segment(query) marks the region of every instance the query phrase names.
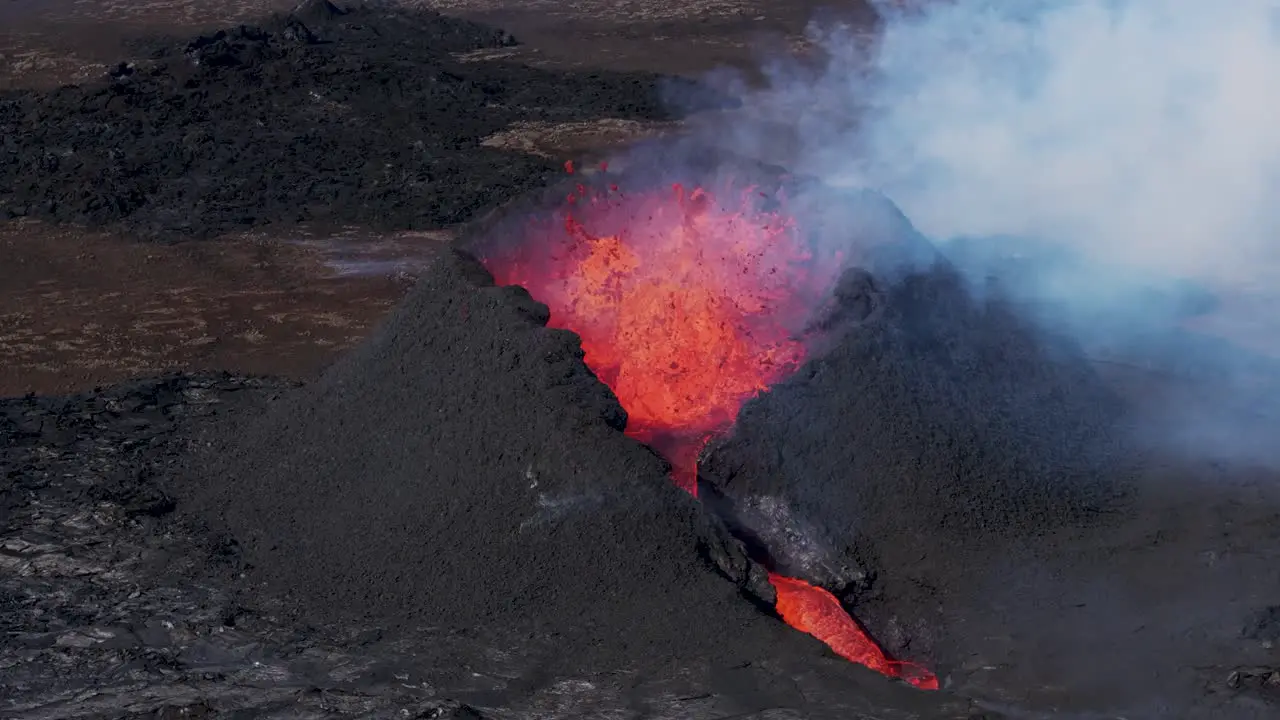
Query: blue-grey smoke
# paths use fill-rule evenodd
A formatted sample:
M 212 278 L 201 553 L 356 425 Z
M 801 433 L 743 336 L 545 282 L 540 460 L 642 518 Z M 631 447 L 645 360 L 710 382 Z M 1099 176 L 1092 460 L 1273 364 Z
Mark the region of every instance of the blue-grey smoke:
M 876 185 L 894 197 L 923 232 L 936 238 L 1003 235 L 1060 243 L 1098 261 L 1238 283 L 1258 280 L 1259 262 L 1276 268 L 1280 246 L 1274 239 L 1280 220 L 1280 206 L 1274 202 L 1280 179 L 1280 43 L 1276 1 L 1242 0 L 1226 5 L 1184 0 L 1086 0 L 1012 3 L 960 0 L 930 4 L 922 14 L 890 16 L 879 39 L 870 83 L 839 65 L 850 53 L 831 46 L 833 63 L 814 90 L 822 94 L 842 91 L 867 105 L 863 125 L 845 141 L 858 155 L 841 160 L 824 151 L 812 157 L 826 178 Z M 838 33 L 825 42 L 842 42 Z
M 1209 3 L 1202 0 L 937 0 L 911 3 L 910 11 L 880 2 L 883 25 L 874 32 L 832 23 L 809 28 L 810 60 L 770 62 L 764 89 L 734 88 L 745 101 L 734 122 L 714 122 L 717 141 L 839 186 L 872 188 L 884 193 L 982 288 L 993 276 L 1040 321 L 1070 334 L 1098 358 L 1214 378 L 1243 406 L 1257 399 L 1259 378 L 1270 377 L 1280 353 L 1280 314 L 1275 313 L 1280 262 L 1280 3 L 1274 0 Z M 1230 422 L 1192 409 L 1191 401 L 1160 413 L 1182 424 L 1167 436 L 1202 438 L 1205 447 L 1240 435 Z

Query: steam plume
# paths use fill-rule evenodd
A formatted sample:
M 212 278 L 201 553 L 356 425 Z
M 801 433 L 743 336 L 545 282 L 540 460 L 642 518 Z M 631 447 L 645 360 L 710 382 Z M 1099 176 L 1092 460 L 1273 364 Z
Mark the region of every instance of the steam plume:
M 867 154 L 862 176 L 892 195 L 923 230 L 932 236 L 991 235 L 1028 236 L 1068 244 L 1096 259 L 1233 282 L 1250 277 L 1277 259 L 1275 235 L 1280 208 L 1274 201 L 1280 174 L 1280 44 L 1275 1 L 1245 0 L 1227 5 L 1185 0 L 1077 0 L 1073 2 L 1001 3 L 964 0 L 938 4 L 921 17 L 900 16 L 889 21 L 875 63 L 880 76 L 870 89 L 871 109 L 862 139 Z M 835 66 L 824 81 L 834 81 L 841 75 Z
M 1280 271 L 1280 4 L 1272 0 L 1209 3 L 1202 0 L 1060 0 L 1056 1 L 940 0 L 906 11 L 880 2 L 884 25 L 875 36 L 833 23 L 812 26 L 809 38 L 820 51 L 820 63 L 776 62 L 766 67 L 767 88 L 741 92 L 749 119 L 716 130 L 739 150 L 789 164 L 834 185 L 874 188 L 891 198 L 921 231 L 979 278 L 1021 256 L 1008 286 L 1038 307 L 1039 318 L 1071 332 L 1088 347 L 1119 347 L 1163 361 L 1194 361 L 1234 380 L 1254 357 L 1237 347 L 1202 342 L 1182 333 L 1188 317 L 1207 310 L 1211 296 L 1228 303 L 1239 340 L 1255 349 L 1280 350 L 1280 324 L 1270 302 L 1229 300 L 1271 293 Z

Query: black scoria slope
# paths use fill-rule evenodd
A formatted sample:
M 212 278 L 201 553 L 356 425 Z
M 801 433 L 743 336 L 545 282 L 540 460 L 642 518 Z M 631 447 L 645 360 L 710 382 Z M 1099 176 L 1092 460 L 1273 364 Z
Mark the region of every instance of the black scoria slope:
M 859 238 L 855 246 L 876 248 L 869 258 L 894 251 L 906 261 L 874 262 L 845 274 L 835 292 L 836 303 L 814 358 L 799 372 L 744 407 L 730 436 L 711 444 L 700 467 L 706 497 L 773 567 L 831 588 L 845 598 L 894 651 L 929 656 L 927 633 L 903 629 L 933 618 L 939 595 L 971 583 L 981 553 L 991 552 L 992 543 L 1028 543 L 1051 528 L 1093 523 L 1116 507 L 1129 491 L 1120 460 L 1122 405 L 1075 346 L 1040 330 L 1000 296 L 976 296 L 941 255 L 914 250 L 926 244 L 895 208 L 850 197 L 841 201 L 858 219 L 851 227 L 876 229 L 884 237 Z
M 713 569 L 705 554 L 712 524 L 697 503 L 669 483 L 666 462 L 620 432 L 626 416 L 610 391 L 587 370 L 576 335 L 545 327 L 549 312 L 520 288 L 497 288 L 478 261 L 450 252 L 427 271 L 408 299 L 375 337 L 312 385 L 252 422 L 225 428 L 177 489 L 181 508 L 201 514 L 234 534 L 269 590 L 290 595 L 309 619 L 508 633 L 553 638 L 556 664 L 617 668 L 699 658 L 745 662 L 797 652 L 820 657 L 822 648 L 759 610 Z
M 98 227 L 115 226 L 150 239 L 217 236 L 256 227 L 312 223 L 355 224 L 389 230 L 434 228 L 461 222 L 497 202 L 518 195 L 554 176 L 559 164 L 547 158 L 490 147 L 485 139 L 522 123 L 565 123 L 608 118 L 669 119 L 660 99 L 659 77 L 651 74 L 544 70 L 505 62 L 467 62 L 457 54 L 506 47 L 515 41 L 502 30 L 426 12 L 367 6 L 343 11 L 328 3 L 309 3 L 294 15 L 181 40 L 139 43 L 136 54 L 99 80 L 53 90 L 0 93 L 0 218 L 26 217 Z

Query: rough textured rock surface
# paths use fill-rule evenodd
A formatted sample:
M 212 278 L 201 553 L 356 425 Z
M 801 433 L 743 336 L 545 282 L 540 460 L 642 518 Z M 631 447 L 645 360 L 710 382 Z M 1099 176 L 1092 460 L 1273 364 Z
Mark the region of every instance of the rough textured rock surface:
M 843 661 L 806 653 L 741 665 L 708 655 L 643 674 L 615 666 L 572 675 L 549 673 L 541 658 L 556 647 L 555 639 L 498 632 L 484 638 L 426 627 L 396 632 L 365 624 L 326 623 L 311 617 L 289 621 L 291 605 L 267 593 L 250 575 L 235 539 L 180 520 L 162 486 L 204 426 L 259 415 L 297 390 L 296 384 L 264 378 L 179 375 L 140 380 L 64 397 L 0 398 L 0 685 L 0 715 L 14 719 L 117 718 L 431 718 L 456 720 L 619 717 L 770 720 L 781 718 L 965 718 L 971 714 L 969 701 L 922 696 L 852 670 Z
M 457 54 L 501 48 L 516 41 L 500 30 L 427 12 L 404 12 L 383 3 L 342 12 L 328 3 L 310 3 L 294 15 L 256 26 L 240 26 L 196 38 L 138 44 L 137 57 L 122 63 L 101 81 L 44 92 L 0 93 L 0 217 L 32 217 L 97 226 L 119 226 L 148 237 L 212 236 L 245 228 L 301 222 L 358 224 L 378 229 L 428 229 L 463 221 L 479 210 L 540 184 L 557 166 L 548 159 L 485 147 L 482 140 L 521 121 L 556 123 L 600 118 L 665 119 L 656 76 L 644 73 L 556 72 L 499 62 L 464 62 Z
M 1113 431 L 1123 409 L 1083 358 L 1046 345 L 1006 307 L 972 301 L 960 279 L 942 265 L 911 274 L 886 287 L 866 272 L 848 273 L 839 289 L 841 314 L 852 316 L 853 328 L 834 320 L 829 350 L 743 410 L 733 434 L 708 452 L 701 471 L 711 485 L 729 495 L 787 496 L 796 512 L 837 535 L 827 539 L 856 552 L 911 556 L 991 533 L 1021 533 L 1102 511 L 1121 489 L 1106 472 L 1117 455 Z

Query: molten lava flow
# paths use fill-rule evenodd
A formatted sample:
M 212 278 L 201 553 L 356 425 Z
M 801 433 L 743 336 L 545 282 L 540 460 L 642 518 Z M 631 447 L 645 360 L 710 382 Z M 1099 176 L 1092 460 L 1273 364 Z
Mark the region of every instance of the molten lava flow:
M 561 227 L 546 229 L 547 236 L 534 244 L 544 255 L 488 263 L 500 284 L 519 284 L 552 309 L 551 324 L 580 334 L 586 362 L 613 391 L 629 414 L 628 434 L 656 448 L 672 462 L 678 483 L 696 495 L 694 461 L 707 439 L 731 425 L 742 403 L 792 371 L 804 359 L 805 347 L 796 334 L 812 305 L 810 296 L 830 285 L 831 276 L 814 272 L 793 223 L 779 214 L 756 210 L 757 192 L 740 193 L 734 206 L 721 205 L 705 190 L 687 191 L 677 184 L 670 192 L 635 197 L 581 192 L 572 198 Z
M 750 189 L 732 194 L 733 204 L 721 204 L 711 192 L 674 185 L 670 191 L 635 196 L 618 194 L 615 184 L 602 193 L 579 186 L 558 223 L 537 229 L 515 253 L 486 259 L 485 264 L 500 284 L 519 284 L 551 309 L 550 325 L 579 334 L 587 363 L 613 391 L 628 414 L 627 434 L 653 447 L 672 463 L 675 483 L 697 496 L 697 457 L 709 439 L 731 426 L 744 402 L 790 373 L 805 359 L 806 349 L 799 332 L 835 280 L 838 262 L 817 262 L 806 250 L 793 221 L 779 212 L 762 210 L 761 195 Z M 770 578 L 778 592 L 778 612 L 788 624 L 818 637 L 844 657 L 923 688 L 937 688 L 937 681 L 926 672 L 903 673 L 904 664 L 891 662 L 825 590 L 775 575 Z
M 843 608 L 835 597 L 827 591 L 799 580 L 770 573 L 769 580 L 777 593 L 776 609 L 783 620 L 793 627 L 807 633 L 824 642 L 840 656 L 888 676 L 900 678 L 921 689 L 936 690 L 939 686 L 936 676 L 930 672 L 913 664 L 890 660 L 884 652 Z

